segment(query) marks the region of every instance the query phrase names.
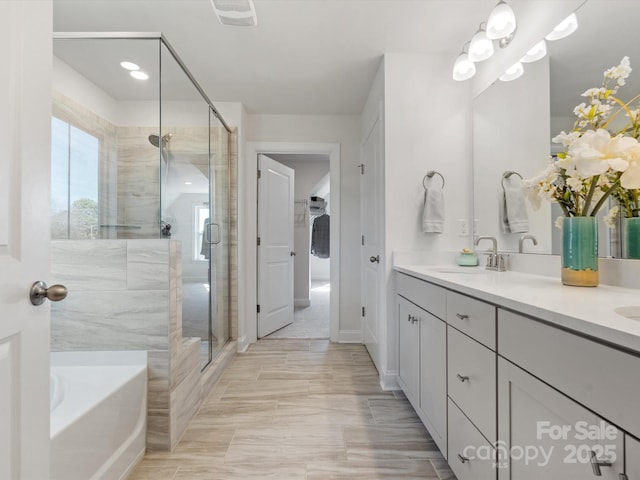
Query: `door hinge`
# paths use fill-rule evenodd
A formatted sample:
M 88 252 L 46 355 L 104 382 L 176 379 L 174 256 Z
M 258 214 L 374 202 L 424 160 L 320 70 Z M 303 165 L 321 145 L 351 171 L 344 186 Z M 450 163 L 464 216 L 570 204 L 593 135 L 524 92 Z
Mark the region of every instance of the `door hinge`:
M 257 237 L 257 246 L 260 246 L 261 244 L 261 238 L 259 237 Z
M 257 171 L 257 178 L 260 179 L 261 177 L 261 171 L 259 168 Z
M 260 305 L 257 305 L 257 313 L 260 313 Z
M 361 175 L 364 175 L 365 169 L 365 164 L 359 164 L 358 167 L 361 171 Z
M 362 306 L 362 317 L 365 317 L 365 308 L 366 307 Z
M 365 244 L 365 237 L 363 234 L 361 237 L 361 245 L 364 246 Z

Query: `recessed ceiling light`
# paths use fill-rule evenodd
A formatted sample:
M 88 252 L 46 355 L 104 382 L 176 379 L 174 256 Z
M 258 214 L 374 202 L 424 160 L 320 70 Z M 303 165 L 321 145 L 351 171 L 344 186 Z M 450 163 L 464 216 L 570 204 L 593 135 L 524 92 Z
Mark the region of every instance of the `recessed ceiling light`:
M 188 181 L 185 181 L 184 184 L 187 185 L 192 185 L 192 182 Z
M 125 70 L 135 71 L 140 69 L 140 68 L 137 64 L 127 61 L 122 61 L 120 64 L 122 68 L 127 69 Z
M 210 0 L 215 13 L 221 24 L 233 26 L 257 26 L 257 17 L 253 0 Z
M 133 77 L 139 80 L 146 80 L 149 78 L 148 74 L 145 73 L 141 71 L 131 71 L 130 74 Z

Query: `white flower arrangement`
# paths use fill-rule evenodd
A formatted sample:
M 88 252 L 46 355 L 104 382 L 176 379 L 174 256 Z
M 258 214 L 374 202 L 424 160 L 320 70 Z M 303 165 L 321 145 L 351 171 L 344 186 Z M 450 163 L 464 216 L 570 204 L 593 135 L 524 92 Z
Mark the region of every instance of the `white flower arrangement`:
M 565 216 L 595 216 L 610 195 L 615 194 L 616 198 L 627 190 L 640 189 L 640 144 L 638 140 L 640 133 L 640 108 L 631 109 L 630 104 L 638 99 L 640 95 L 625 103 L 616 96 L 620 87 L 624 85 L 632 70 L 628 57 L 624 57 L 620 64 L 605 71 L 602 87 L 587 89 L 581 96 L 588 98 L 588 103 L 583 102 L 573 110 L 577 118 L 573 130 L 568 133 L 564 131 L 551 140 L 564 146 L 564 151 L 558 154 L 538 176 L 525 181 L 532 205 L 536 210 L 543 199 L 560 204 Z M 609 131 L 610 124 L 621 112 L 625 112 L 628 122 L 616 132 Z

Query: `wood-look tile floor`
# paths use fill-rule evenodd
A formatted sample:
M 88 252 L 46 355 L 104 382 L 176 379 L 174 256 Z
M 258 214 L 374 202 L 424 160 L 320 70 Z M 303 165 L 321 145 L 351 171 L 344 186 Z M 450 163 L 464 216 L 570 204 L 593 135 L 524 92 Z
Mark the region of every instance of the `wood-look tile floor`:
M 174 452 L 148 453 L 129 480 L 248 480 L 263 479 L 288 480 L 455 479 L 433 441 L 402 393 L 381 391 L 376 370 L 363 345 L 330 344 L 327 340 L 262 340 L 251 346 L 247 353 L 238 355 L 227 369 L 194 418 Z

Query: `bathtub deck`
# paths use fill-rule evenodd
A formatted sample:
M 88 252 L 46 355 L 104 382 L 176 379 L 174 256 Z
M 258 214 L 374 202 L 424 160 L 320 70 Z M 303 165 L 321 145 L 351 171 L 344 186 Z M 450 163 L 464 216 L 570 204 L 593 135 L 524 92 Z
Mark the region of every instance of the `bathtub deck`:
M 236 357 L 190 424 L 174 453 L 149 453 L 129 480 L 246 480 L 252 478 L 275 478 L 279 480 L 372 479 L 455 479 L 428 433 L 401 392 L 385 392 L 380 389 L 377 373 L 364 347 L 360 345 L 331 344 L 325 340 L 262 340 L 250 347 L 248 353 Z

